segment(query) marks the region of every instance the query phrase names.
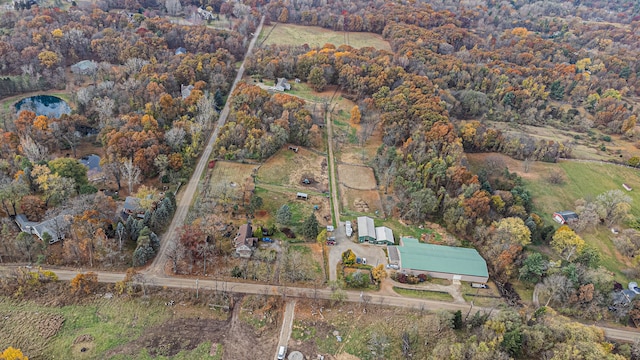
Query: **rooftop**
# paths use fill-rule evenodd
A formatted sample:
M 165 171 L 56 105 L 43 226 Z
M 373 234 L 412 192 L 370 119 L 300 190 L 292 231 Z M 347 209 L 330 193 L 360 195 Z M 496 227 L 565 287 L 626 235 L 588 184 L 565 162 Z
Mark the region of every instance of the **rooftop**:
M 435 272 L 460 274 L 473 276 L 488 277 L 488 272 L 486 262 L 475 249 L 420 243 L 417 239 L 409 237 L 401 237 L 401 246 L 397 247 L 400 254 L 401 264 L 402 268 Z

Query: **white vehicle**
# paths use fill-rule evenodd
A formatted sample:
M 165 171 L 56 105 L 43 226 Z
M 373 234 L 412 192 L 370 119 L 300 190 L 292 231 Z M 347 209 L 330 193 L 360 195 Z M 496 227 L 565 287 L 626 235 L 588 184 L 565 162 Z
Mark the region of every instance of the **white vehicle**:
M 277 360 L 281 360 L 285 359 L 286 351 L 286 346 L 280 346 L 278 352 Z
M 328 225 L 327 228 L 327 232 L 332 232 L 334 231 L 334 227 L 330 225 Z
M 386 267 L 387 269 L 391 269 L 398 270 L 399 268 L 400 267 L 396 264 L 387 264 Z
M 347 237 L 351 237 L 353 233 L 353 229 L 349 227 L 347 227 L 345 231 L 346 231 L 346 235 Z
M 351 221 L 345 221 L 345 227 L 348 228 L 352 228 L 352 226 Z
M 362 264 L 366 264 L 367 262 L 366 258 L 363 257 L 362 260 Z
M 638 286 L 637 282 L 630 282 L 628 285 L 629 290 L 633 291 L 636 294 L 640 294 L 640 288 Z

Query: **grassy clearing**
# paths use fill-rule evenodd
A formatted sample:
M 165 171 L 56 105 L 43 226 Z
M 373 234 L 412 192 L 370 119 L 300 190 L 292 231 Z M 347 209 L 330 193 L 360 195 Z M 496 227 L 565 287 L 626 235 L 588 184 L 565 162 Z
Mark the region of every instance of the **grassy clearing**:
M 2 297 L 0 301 L 0 309 L 1 318 L 5 319 L 2 325 L 3 330 L 0 334 L 0 343 L 13 345 L 20 348 L 31 357 L 59 358 L 74 359 L 98 359 L 108 350 L 128 342 L 140 336 L 148 327 L 156 325 L 166 320 L 171 316 L 166 307 L 158 302 L 145 302 L 138 300 L 122 300 L 118 299 L 104 300 L 97 300 L 86 305 L 77 305 L 55 308 L 41 305 L 28 301 L 17 301 Z M 63 315 L 64 323 L 54 337 L 46 338 L 41 334 L 42 328 L 37 321 L 29 321 L 48 318 L 55 315 Z M 82 335 L 90 335 L 95 339 L 92 343 L 93 347 L 83 353 L 78 352 L 73 345 L 75 339 Z
M 261 38 L 267 34 L 270 34 L 264 43 L 266 45 L 274 44 L 287 45 L 300 45 L 307 44 L 313 47 L 320 47 L 327 43 L 330 43 L 339 46 L 343 44 L 347 44 L 355 48 L 368 47 L 391 51 L 389 43 L 379 35 L 371 33 L 359 32 L 349 32 L 351 33 L 333 31 L 319 27 L 284 24 L 279 23 L 271 26 L 264 26 Z
M 289 94 L 296 96 L 308 101 L 315 102 L 323 102 L 328 100 L 334 92 L 327 91 L 319 93 L 312 89 L 309 84 L 303 82 L 292 84 L 291 91 L 288 91 Z
M 631 209 L 631 214 L 636 217 L 640 216 L 640 193 L 636 190 L 627 193 L 622 187 L 623 182 L 635 189 L 640 186 L 640 176 L 635 169 L 609 164 L 568 161 L 563 161 L 555 164 L 536 162 L 529 173 L 523 173 L 522 162 L 500 155 L 505 161 L 510 170 L 518 173 L 523 179 L 526 186 L 532 193 L 535 211 L 544 219 L 547 224 L 556 224 L 551 217 L 554 212 L 562 210 L 571 210 L 575 208 L 575 201 L 582 198 L 592 202 L 598 195 L 610 190 L 621 190 L 632 198 Z M 628 260 L 620 255 L 613 244 L 611 232 L 604 227 L 599 227 L 595 232 L 582 235 L 583 239 L 591 246 L 599 250 L 601 257 L 601 265 L 614 273 L 617 281 L 625 283 L 630 281 L 621 271 L 628 267 Z M 545 179 L 551 171 L 556 171 L 562 174 L 565 180 L 565 184 L 551 184 Z M 487 154 L 475 154 L 469 158 L 473 166 L 479 168 Z
M 291 224 L 295 226 L 302 223 L 313 211 L 313 207 L 310 201 L 305 202 L 303 201 L 293 201 L 293 197 L 295 197 L 295 193 L 278 192 L 271 189 L 267 189 L 257 186 L 254 193 L 263 199 L 263 208 L 268 214 L 270 219 L 274 221 L 277 211 L 282 205 L 287 204 L 290 208 L 292 215 L 291 220 Z
M 495 288 L 490 286 L 489 289 L 484 289 L 472 288 L 470 283 L 462 282 L 461 287 L 462 295 L 465 301 L 469 302 L 473 301 L 473 304 L 477 306 L 491 307 L 503 304 L 499 294 Z M 523 293 L 519 291 L 518 292 L 523 298 L 524 301 L 530 301 L 531 297 L 532 289 L 530 293 L 524 293 L 524 295 L 528 295 L 528 297 L 523 296 Z
M 393 290 L 400 295 L 416 298 L 435 300 L 442 301 L 453 301 L 453 297 L 449 293 L 443 292 L 424 290 L 402 289 L 404 288 L 393 287 Z

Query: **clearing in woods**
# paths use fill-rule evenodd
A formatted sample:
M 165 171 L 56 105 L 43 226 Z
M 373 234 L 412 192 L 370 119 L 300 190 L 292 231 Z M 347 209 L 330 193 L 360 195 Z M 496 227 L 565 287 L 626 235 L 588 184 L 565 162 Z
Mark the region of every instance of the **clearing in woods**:
M 338 176 L 342 184 L 349 188 L 360 190 L 373 190 L 377 189 L 377 185 L 373 170 L 373 169 L 369 167 L 344 164 L 338 164 Z
M 525 185 L 531 192 L 536 213 L 544 219 L 546 224 L 559 225 L 552 220 L 553 212 L 565 210 L 575 210 L 575 200 L 582 199 L 593 201 L 598 195 L 611 190 L 621 190 L 632 199 L 631 208 L 631 214 L 635 217 L 640 216 L 640 177 L 636 169 L 610 164 L 564 160 L 557 163 L 532 162 L 528 173 L 524 173 L 524 166 L 522 161 L 515 160 L 502 154 L 488 153 L 481 154 L 466 154 L 472 168 L 476 171 L 485 166 L 488 158 L 501 159 L 511 172 L 515 172 L 523 178 Z M 598 249 L 601 255 L 601 265 L 615 273 L 616 281 L 625 283 L 630 281 L 623 271 L 630 266 L 629 261 L 618 252 L 613 244 L 613 235 L 605 226 L 599 226 L 594 232 L 581 234 L 584 240 L 590 245 Z M 546 180 L 551 172 L 559 172 L 564 179 L 564 184 L 551 184 Z M 628 192 L 621 187 L 624 182 L 634 190 Z
M 263 31 L 259 39 L 259 44 L 269 45 L 273 44 L 284 45 L 300 45 L 307 44 L 312 47 L 320 47 L 327 43 L 331 43 L 337 47 L 344 44 L 350 45 L 355 48 L 368 47 L 372 47 L 383 50 L 391 51 L 390 44 L 377 34 L 364 32 L 339 32 L 319 27 L 277 23 L 270 26 L 264 26 Z M 265 41 L 264 36 L 268 36 Z

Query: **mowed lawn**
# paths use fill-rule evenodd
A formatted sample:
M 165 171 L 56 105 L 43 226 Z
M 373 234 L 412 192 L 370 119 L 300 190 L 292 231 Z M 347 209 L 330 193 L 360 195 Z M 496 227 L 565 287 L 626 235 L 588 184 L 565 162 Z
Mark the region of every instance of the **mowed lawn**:
M 389 43 L 378 34 L 362 32 L 339 32 L 319 27 L 284 24 L 279 23 L 269 26 L 264 26 L 258 42 L 260 43 L 266 38 L 263 45 L 269 45 L 273 44 L 282 45 L 300 45 L 307 44 L 312 47 L 321 47 L 327 43 L 333 44 L 337 47 L 344 44 L 350 45 L 355 48 L 370 47 L 383 50 L 391 51 Z

